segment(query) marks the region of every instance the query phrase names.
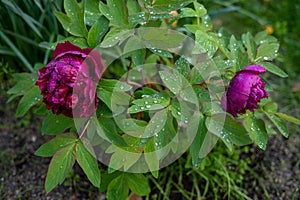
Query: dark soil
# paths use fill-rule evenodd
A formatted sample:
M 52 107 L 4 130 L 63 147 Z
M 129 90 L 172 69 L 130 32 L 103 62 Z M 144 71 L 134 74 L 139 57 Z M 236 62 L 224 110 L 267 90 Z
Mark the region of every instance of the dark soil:
M 0 131 L 1 135 L 0 146 L 0 199 L 29 199 L 33 200 L 48 199 L 105 199 L 105 196 L 92 187 L 81 170 L 78 166 L 74 167 L 74 175 L 66 180 L 64 185 L 60 185 L 47 195 L 44 190 L 44 183 L 50 158 L 42 158 L 34 155 L 35 150 L 42 144 L 49 141 L 50 137 L 42 137 L 40 133 L 41 119 L 33 115 L 27 115 L 32 117 L 26 117 L 21 119 L 17 119 L 13 116 L 16 108 L 13 104 L 7 105 L 5 95 L 0 95 Z M 296 199 L 300 199 L 299 187 L 300 183 L 300 135 L 299 130 L 293 133 L 288 140 L 278 135 L 271 137 L 266 151 L 261 151 L 254 147 L 251 147 L 250 153 L 243 156 L 250 156 L 252 163 L 252 172 L 245 178 L 246 180 L 243 186 L 248 192 L 249 196 L 256 200 L 267 199 Z
M 294 133 L 287 139 L 280 135 L 272 136 L 269 140 L 268 145 L 266 151 L 258 150 L 254 148 L 251 149 L 251 153 L 252 167 L 254 173 L 250 173 L 245 182 L 244 188 L 248 188 L 249 195 L 254 199 L 261 200 L 259 199 L 284 200 L 293 200 L 291 199 L 300 200 L 300 151 L 299 153 L 300 145 L 300 134 L 298 129 L 298 133 Z
M 104 195 L 99 192 L 94 188 L 90 184 L 79 167 L 75 165 L 73 174 L 78 174 L 71 177 L 67 178 L 64 185 L 60 185 L 48 194 L 45 193 L 44 188 L 44 183 L 50 158 L 44 158 L 33 155 L 36 149 L 41 145 L 52 138 L 48 137 L 41 137 L 40 130 L 42 120 L 34 115 L 30 118 L 26 117 L 25 118 L 17 119 L 13 116 L 16 109 L 13 105 L 7 105 L 6 102 L 7 98 L 0 94 L 0 132 L 1 136 L 0 143 L 0 199 L 20 199 L 41 200 L 45 199 L 49 200 L 70 199 L 74 200 L 79 199 L 105 199 Z

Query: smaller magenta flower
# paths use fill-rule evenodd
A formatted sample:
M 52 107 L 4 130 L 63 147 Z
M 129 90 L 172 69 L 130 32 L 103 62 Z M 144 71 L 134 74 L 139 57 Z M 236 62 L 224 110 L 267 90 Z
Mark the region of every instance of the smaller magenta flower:
M 248 110 L 253 111 L 258 108 L 258 104 L 262 98 L 267 98 L 268 94 L 265 88 L 265 84 L 259 75 L 265 73 L 266 71 L 262 66 L 256 65 L 251 65 L 246 67 L 239 71 L 231 81 L 228 88 L 227 92 L 225 92 L 222 98 L 221 103 L 222 106 L 225 111 L 232 114 L 235 117 L 237 117 L 237 114 L 244 114 Z
M 101 74 L 104 70 L 104 66 L 100 55 L 98 51 L 94 51 L 89 48 L 82 49 L 79 47 L 69 42 L 64 43 L 59 43 L 56 48 L 53 54 L 54 58 L 44 67 L 39 70 L 39 78 L 36 83 L 39 87 L 45 104 L 47 109 L 51 109 L 54 114 L 62 114 L 69 117 L 79 118 L 82 117 L 90 117 L 95 113 L 99 99 L 96 95 L 96 83 L 101 79 Z

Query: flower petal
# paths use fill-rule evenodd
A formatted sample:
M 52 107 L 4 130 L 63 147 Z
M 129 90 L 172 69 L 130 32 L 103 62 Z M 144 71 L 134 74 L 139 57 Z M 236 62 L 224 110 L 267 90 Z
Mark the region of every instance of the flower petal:
M 266 72 L 266 69 L 259 65 L 252 65 L 248 66 L 244 68 L 239 72 L 238 73 L 244 72 L 248 71 L 246 72 L 250 72 L 254 74 L 262 74 Z
M 79 47 L 75 45 L 68 41 L 63 42 L 65 43 L 59 43 L 56 47 L 55 52 L 54 50 L 53 56 L 56 58 L 59 54 L 64 53 L 69 51 L 73 51 L 82 52 L 82 49 Z

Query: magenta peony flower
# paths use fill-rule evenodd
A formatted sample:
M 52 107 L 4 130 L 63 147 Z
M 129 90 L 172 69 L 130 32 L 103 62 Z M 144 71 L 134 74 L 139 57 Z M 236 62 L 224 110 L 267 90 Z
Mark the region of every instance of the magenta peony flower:
M 222 98 L 221 104 L 224 110 L 230 113 L 237 118 L 237 114 L 244 114 L 248 110 L 253 111 L 258 108 L 258 102 L 263 98 L 267 98 L 269 94 L 265 90 L 265 82 L 261 79 L 259 75 L 266 72 L 264 68 L 258 65 L 250 65 L 239 71 L 231 81 L 228 88 L 227 92 L 225 92 Z
M 54 114 L 62 114 L 69 117 L 79 118 L 82 117 L 89 117 L 94 114 L 99 100 L 96 94 L 96 83 L 100 80 L 101 74 L 105 69 L 98 51 L 93 51 L 89 48 L 81 49 L 80 47 L 76 46 L 69 42 L 68 42 L 58 44 L 53 54 L 54 58 L 44 67 L 39 70 L 39 78 L 36 83 L 39 87 L 43 96 L 43 101 L 46 105 L 47 109 L 51 109 Z

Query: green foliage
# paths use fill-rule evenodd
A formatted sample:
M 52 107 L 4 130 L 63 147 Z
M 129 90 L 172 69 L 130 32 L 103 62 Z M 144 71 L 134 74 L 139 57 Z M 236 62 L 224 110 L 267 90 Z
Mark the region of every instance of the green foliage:
M 117 199 L 123 199 L 125 200 L 128 196 L 129 189 L 134 193 L 141 196 L 145 196 L 149 194 L 150 192 L 150 187 L 147 178 L 141 174 L 140 174 L 121 173 L 120 175 L 110 180 L 110 183 L 108 184 L 107 191 L 107 198 L 112 200 Z
M 9 63 L 9 67 L 18 72 L 27 71 L 34 72 L 34 63 L 40 62 L 47 63 L 50 56 L 50 50 L 44 45 L 48 43 L 52 43 L 57 35 L 63 32 L 53 14 L 53 10 L 61 10 L 62 1 L 52 1 L 48 0 L 42 1 L 43 0 L 32 1 L 28 0 L 22 1 L 2 0 L 0 3 L 0 25 L 1 29 L 0 34 L 0 55 L 5 56 L 5 60 Z
M 49 166 L 47 175 L 45 183 L 45 188 L 46 192 L 50 192 L 56 185 L 61 184 L 64 180 L 66 176 L 70 171 L 75 161 L 75 159 L 73 155 L 73 151 L 75 143 L 74 143 L 62 148 L 56 152 L 52 158 Z
M 100 186 L 100 171 L 98 167 L 98 163 L 94 154 L 86 148 L 86 145 L 88 144 L 84 144 L 80 141 L 79 141 L 76 146 L 76 150 L 75 148 L 76 154 L 76 159 L 79 164 L 90 181 L 94 186 L 99 188 Z
M 231 161 L 228 157 L 233 156 L 226 151 L 232 152 L 236 147 L 253 143 L 262 149 L 266 149 L 269 134 L 274 132 L 273 126 L 284 136 L 288 137 L 288 130 L 284 120 L 300 125 L 299 119 L 278 112 L 277 104 L 270 98 L 261 102 L 257 110 L 252 113 L 248 112 L 235 118 L 222 110 L 220 102 L 226 86 L 235 73 L 250 64 L 260 64 L 268 71 L 280 77 L 287 77 L 286 73 L 272 61 L 278 56 L 279 44 L 276 38 L 262 31 L 254 35 L 250 31 L 237 37 L 224 29 L 216 29 L 211 20 L 209 11 L 201 4 L 195 1 L 170 1 L 158 0 L 154 1 L 142 0 L 138 1 L 108 0 L 106 2 L 65 0 L 62 8 L 55 12 L 55 16 L 69 35 L 53 41 L 54 35 L 50 36 L 48 48 L 53 49 L 58 42 L 68 40 L 81 47 L 99 48 L 106 64 L 107 69 L 97 86 L 97 94 L 99 104 L 96 115 L 88 119 L 73 119 L 60 115 L 54 115 L 49 111 L 42 124 L 42 135 L 57 135 L 37 150 L 36 155 L 43 156 L 53 156 L 49 167 L 44 189 L 49 192 L 57 185 L 62 183 L 76 160 L 94 186 L 107 192 L 107 199 L 126 199 L 130 192 L 142 196 L 146 196 L 150 193 L 149 178 L 164 198 L 168 198 L 171 188 L 175 188 L 185 199 L 204 198 L 210 189 L 216 198 L 242 198 L 249 199 L 238 186 L 236 182 L 242 182 L 243 178 L 230 173 L 225 163 Z M 37 76 L 30 74 L 15 74 L 16 85 L 7 92 L 14 97 L 24 95 L 19 103 L 16 116 L 22 116 L 34 105 L 41 106 L 41 97 L 38 87 L 34 86 Z M 4 30 L 0 35 L 13 52 L 5 52 L 20 58 L 29 70 L 36 71 L 27 60 L 6 34 Z M 43 29 L 39 29 L 40 25 L 33 17 L 21 12 L 25 22 L 31 29 L 36 38 L 43 39 Z M 94 147 L 99 148 L 109 157 L 107 173 L 101 176 Z M 172 167 L 171 172 L 165 170 L 161 176 L 158 170 L 170 157 L 185 154 Z M 186 190 L 181 178 L 189 173 L 193 177 L 192 191 Z M 228 149 L 214 152 L 207 157 L 219 138 Z M 11 0 L 2 1 L 12 10 L 21 10 Z M 233 158 L 233 162 L 236 167 L 247 168 L 248 163 L 240 162 L 237 158 Z M 198 181 L 199 177 L 205 186 L 204 192 L 200 192 Z M 144 176 L 139 167 L 151 172 L 152 176 Z M 255 18 L 240 7 L 236 9 L 241 13 Z M 215 188 L 219 188 L 224 191 L 224 195 L 220 197 Z M 231 7 L 232 2 L 223 3 L 218 1 L 223 6 Z M 179 11 L 178 15 L 170 14 L 170 11 Z M 217 173 L 221 178 L 217 178 L 210 173 Z M 131 174 L 126 172 L 141 172 L 138 174 Z M 49 56 L 44 57 L 45 64 Z
M 57 115 L 50 113 L 45 117 L 45 118 L 42 124 L 42 126 L 41 131 L 43 135 L 54 135 L 62 133 L 67 129 L 73 126 L 74 123 L 72 119 L 67 117 L 63 115 Z
M 62 134 L 57 136 L 48 142 L 42 145 L 35 153 L 35 155 L 45 157 L 50 157 L 54 155 L 59 149 L 74 143 L 78 140 L 74 134 Z
M 222 144 L 218 143 L 209 155 L 202 159 L 198 168 L 194 168 L 191 162 L 191 157 L 182 156 L 177 162 L 169 166 L 167 170 L 162 170 L 159 177 L 156 179 L 149 177 L 152 188 L 155 193 L 148 196 L 150 198 L 155 196 L 156 199 L 171 199 L 175 198 L 194 199 L 212 198 L 217 199 L 252 199 L 246 194 L 250 191 L 245 191 L 242 187 L 243 183 L 246 179 L 245 177 L 252 173 L 250 160 L 249 158 L 241 159 L 239 155 L 247 153 L 249 147 L 247 146 L 231 152 Z

